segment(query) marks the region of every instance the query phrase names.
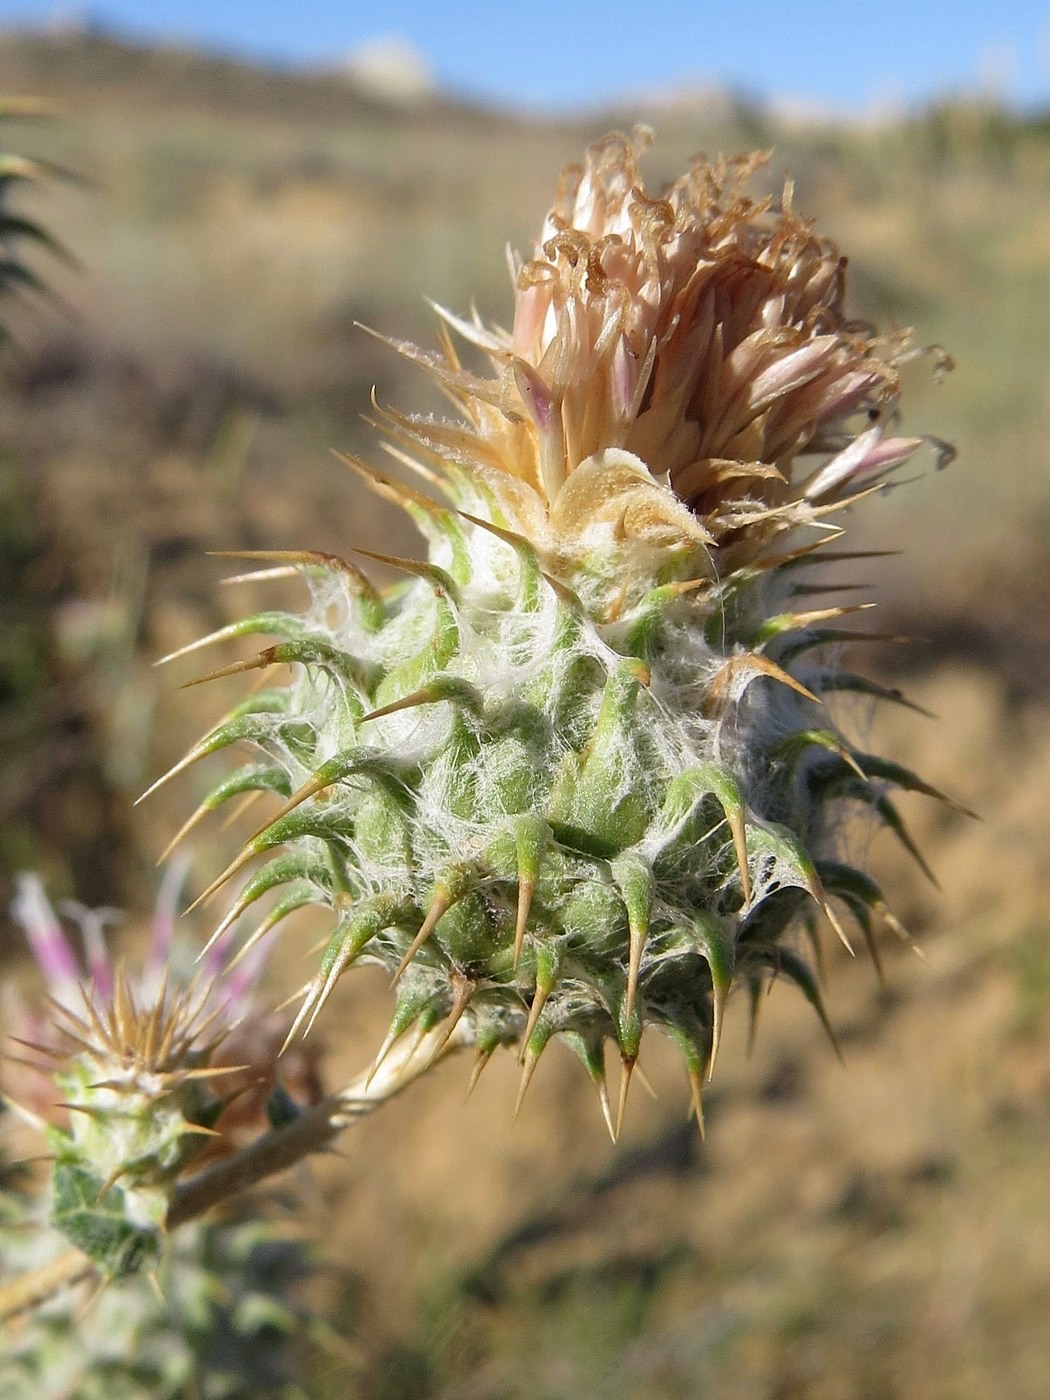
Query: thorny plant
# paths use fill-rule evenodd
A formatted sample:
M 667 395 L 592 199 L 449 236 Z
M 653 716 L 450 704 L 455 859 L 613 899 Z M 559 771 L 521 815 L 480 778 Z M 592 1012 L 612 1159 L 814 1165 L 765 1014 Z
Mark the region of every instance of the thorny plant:
M 898 763 L 854 748 L 840 726 L 836 701 L 853 693 L 899 703 L 899 693 L 834 664 L 842 645 L 874 636 L 834 625 L 868 605 L 827 603 L 826 568 L 863 556 L 836 548 L 845 515 L 921 448 L 948 461 L 943 443 L 898 433 L 899 366 L 917 353 L 909 333 L 881 335 L 846 310 L 845 259 L 795 211 L 791 189 L 756 201 L 746 189 L 766 157 L 697 162 L 665 192 L 647 194 L 639 162 L 649 135 L 607 136 L 565 173 L 531 258 L 511 261 L 515 312 L 509 332 L 443 311 L 438 351 L 393 345 L 432 377 L 455 412 L 442 418 L 375 410 L 402 480 L 348 458 L 364 482 L 408 511 L 428 543 L 423 561 L 351 549 L 400 570 L 405 582 L 381 591 L 352 560 L 297 547 L 251 552 L 259 578 L 302 576 L 305 611 L 256 614 L 176 654 L 258 633 L 275 640 L 203 678 L 261 671 L 267 683 L 221 720 L 161 782 L 236 746 L 252 756 L 213 785 L 172 845 L 224 803 L 249 796 L 270 808 L 254 835 L 196 903 L 208 902 L 232 876 L 251 870 L 205 952 L 205 967 L 251 912 L 266 910 L 236 956 L 244 959 L 299 907 L 320 906 L 331 931 L 285 1041 L 300 1046 L 344 972 L 360 962 L 386 967 L 397 988 L 390 1030 L 368 1072 L 341 1092 L 290 1110 L 251 1144 L 215 1151 L 233 1107 L 233 1043 L 257 1077 L 260 1067 L 209 972 L 192 992 L 164 981 L 150 997 L 118 975 L 108 996 L 99 978 L 56 1016 L 64 1045 L 38 1045 L 71 1108 L 69 1124 L 54 1128 L 56 1219 L 76 1247 L 65 1272 L 117 1274 L 158 1256 L 165 1232 L 324 1145 L 456 1048 L 474 1047 L 474 1079 L 500 1046 L 515 1046 L 522 1065 L 518 1106 L 549 1043 L 559 1039 L 578 1055 L 615 1139 L 645 1036 L 660 1031 L 679 1047 L 698 1123 L 732 987 L 742 986 L 753 1015 L 774 978 L 797 985 L 831 1034 L 817 975 L 822 922 L 850 948 L 850 920 L 877 961 L 877 925 L 907 937 L 878 884 L 851 854 L 851 811 L 887 826 L 922 864 L 891 795 L 898 788 L 948 800 Z M 54 1284 L 29 1281 L 0 1299 L 8 1312 Z M 620 1069 L 615 1095 L 606 1086 L 608 1051 Z
M 20 876 L 13 911 L 50 991 L 42 1007 L 5 987 L 4 1022 L 11 1048 L 0 1070 L 0 1087 L 14 1111 L 2 1137 L 5 1148 L 19 1150 L 18 1122 L 51 1148 L 52 1180 L 43 1193 L 17 1178 L 0 1191 L 0 1292 L 9 1306 L 42 1304 L 11 1327 L 0 1360 L 0 1392 L 14 1400 L 47 1396 L 167 1396 L 246 1397 L 294 1377 L 293 1338 L 319 1334 L 296 1299 L 297 1284 L 314 1267 L 307 1251 L 276 1219 L 230 1216 L 191 1226 L 170 1239 L 159 1229 L 168 1206 L 153 1184 L 191 1159 L 198 1167 L 249 1142 L 267 1128 L 270 1111 L 314 1104 L 322 1098 L 316 1052 L 294 1052 L 283 1064 L 277 1090 L 277 1051 L 286 1030 L 284 1019 L 265 1012 L 252 995 L 262 956 L 227 973 L 221 948 L 192 975 L 193 950 L 174 934 L 174 915 L 184 864 L 173 862 L 162 885 L 145 957 L 115 964 L 106 949 L 104 928 L 115 912 L 62 905 L 78 932 L 83 954 L 78 955 L 35 876 Z M 109 1289 L 93 1291 L 97 1313 L 87 1330 L 77 1326 L 83 1303 L 76 1292 L 49 1297 L 52 1283 L 90 1276 L 83 1263 L 103 1252 L 109 1260 Z M 95 1172 L 109 1171 L 101 1185 L 84 1167 L 89 1160 Z M 63 1251 L 63 1237 L 85 1247 Z M 197 1063 L 183 1076 L 182 1061 Z

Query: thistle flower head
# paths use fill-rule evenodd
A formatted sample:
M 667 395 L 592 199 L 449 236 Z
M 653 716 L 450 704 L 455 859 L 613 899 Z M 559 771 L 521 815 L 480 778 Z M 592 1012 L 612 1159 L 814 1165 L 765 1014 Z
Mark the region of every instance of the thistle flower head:
M 463 425 L 441 425 L 392 414 L 393 430 L 447 472 L 450 461 L 486 482 L 527 529 L 577 553 L 595 547 L 603 525 L 612 545 L 642 536 L 665 546 L 676 538 L 719 547 L 718 570 L 737 566 L 779 533 L 814 520 L 814 506 L 854 492 L 908 458 L 922 439 L 884 436 L 900 391 L 896 365 L 910 344 L 907 334 L 880 339 L 869 326 L 848 318 L 843 305 L 845 258 L 794 211 L 790 184 L 779 201 L 750 198 L 744 188 L 769 153 L 695 165 L 659 197 L 647 194 L 637 159 L 648 138 L 640 131 L 635 143 L 615 134 L 588 149 L 585 164 L 567 169 L 531 260 L 514 263 L 515 315 L 509 334 L 443 313 L 449 325 L 486 354 L 496 374 L 487 380 L 465 373 L 448 338 L 443 357 L 422 357 L 464 415 Z
M 23 931 L 46 985 L 45 1005 L 36 1009 L 7 991 L 17 1040 L 46 1058 L 37 1067 L 49 1077 L 81 1060 L 86 1079 L 112 1089 L 160 1095 L 170 1091 L 183 1075 L 208 1065 L 236 1021 L 249 1007 L 239 988 L 232 998 L 216 996 L 215 968 L 204 970 L 191 987 L 170 976 L 165 960 L 170 948 L 171 901 L 183 871 L 173 865 L 160 896 L 147 955 L 136 972 L 113 960 L 105 941 L 104 927 L 120 918 L 114 909 L 88 909 L 70 900 L 62 904 L 64 915 L 77 925 L 82 944 L 82 956 L 69 939 L 36 873 L 18 875 L 12 915 Z M 25 1086 L 12 1087 L 9 1067 L 3 1084 L 23 1106 L 40 1105 L 44 1119 L 65 1121 L 48 1080 L 37 1084 L 36 1092 L 24 1092 L 33 1081 L 25 1075 Z M 24 1060 L 13 1062 L 24 1070 L 35 1067 Z
M 44 1009 L 15 1008 L 13 1041 L 24 1054 L 8 1054 L 1 1087 L 15 1107 L 47 1131 L 55 1155 L 58 1222 L 89 1252 L 101 1247 L 105 1262 L 114 1248 L 123 1268 L 130 1238 L 103 1231 L 99 1247 L 98 1217 L 84 1203 L 102 1203 L 111 1218 L 123 1213 L 132 1226 L 132 1255 L 161 1228 L 171 1187 L 184 1168 L 207 1152 L 232 1150 L 241 1129 L 265 1122 L 266 1101 L 276 1082 L 277 1053 L 286 1028 L 252 1003 L 251 990 L 261 962 L 226 973 L 219 964 L 223 951 L 212 951 L 192 979 L 181 978 L 172 937 L 172 915 L 185 866 L 172 865 L 160 894 L 147 955 L 137 972 L 109 958 L 101 928 L 116 913 L 66 905 L 83 935 L 85 970 L 35 875 L 20 875 L 12 913 L 21 925 L 49 988 Z M 70 1210 L 70 1198 L 85 1209 Z
M 376 961 L 394 974 L 398 1000 L 381 1056 L 410 1029 L 470 1027 L 482 1065 L 498 1044 L 519 1043 L 523 1094 L 547 1045 L 558 1038 L 580 1056 L 615 1133 L 645 1031 L 661 1030 L 681 1048 L 696 1105 L 716 1056 L 729 988 L 743 982 L 753 999 L 776 977 L 796 983 L 828 1026 L 812 963 L 796 946 L 799 929 L 815 943 L 819 914 L 849 943 L 838 913 L 848 911 L 872 947 L 875 921 L 900 929 L 875 881 L 844 859 L 844 812 L 859 803 L 915 851 L 887 788 L 934 792 L 904 768 L 853 748 L 823 701 L 833 691 L 894 694 L 830 666 L 820 649 L 840 636 L 825 626 L 850 608 L 813 608 L 800 600 L 822 589 L 804 571 L 835 561 L 819 545 L 838 532 L 824 521 L 907 458 L 921 439 L 888 436 L 908 337 L 881 338 L 844 311 L 844 259 L 794 211 L 789 187 L 777 204 L 744 191 L 764 155 L 695 165 L 659 198 L 644 192 L 635 144 L 612 135 L 565 175 L 532 259 L 514 264 L 515 314 L 510 332 L 445 313 L 440 354 L 397 346 L 434 376 L 458 412 L 447 420 L 385 412 L 394 454 L 428 480 L 426 493 L 353 462 L 369 483 L 410 512 L 429 542 L 426 561 L 390 560 L 409 580 L 384 594 L 347 560 L 302 549 L 260 557 L 304 572 L 312 600 L 302 617 L 268 612 L 235 624 L 196 645 L 259 632 L 278 642 L 211 675 L 290 665 L 291 680 L 257 693 L 209 732 L 172 774 L 233 744 L 250 743 L 257 757 L 213 788 L 186 827 L 244 791 L 276 795 L 278 805 L 202 898 L 261 856 L 225 924 L 279 889 L 263 929 L 307 903 L 328 909 L 332 930 L 294 1025 L 308 1032 L 342 974 L 357 961 Z M 612 1114 L 603 1066 L 611 1042 L 621 1062 L 619 1107 Z M 488 359 L 488 377 L 463 368 L 452 330 Z M 783 533 L 814 525 L 818 534 L 785 551 Z

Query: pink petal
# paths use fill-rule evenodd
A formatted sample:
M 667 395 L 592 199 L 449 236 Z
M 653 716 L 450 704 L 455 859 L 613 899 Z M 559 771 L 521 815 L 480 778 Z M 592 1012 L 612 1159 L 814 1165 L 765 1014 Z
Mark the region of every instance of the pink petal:
M 61 1001 L 79 986 L 81 970 L 70 943 L 66 937 L 47 898 L 40 877 L 33 873 L 23 872 L 16 876 L 16 895 L 11 906 L 11 914 L 25 934 L 34 958 L 45 977 L 54 996 Z
M 924 441 L 918 438 L 894 438 L 881 440 L 882 427 L 874 426 L 861 434 L 814 475 L 807 485 L 804 494 L 806 499 L 815 500 L 836 490 L 848 480 L 862 473 L 877 470 L 884 471 L 905 461 Z

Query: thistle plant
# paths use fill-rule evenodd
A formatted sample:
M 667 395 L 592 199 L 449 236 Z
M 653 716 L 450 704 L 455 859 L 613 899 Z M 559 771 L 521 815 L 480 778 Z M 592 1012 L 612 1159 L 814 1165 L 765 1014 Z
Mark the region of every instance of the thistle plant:
M 247 745 L 253 757 L 221 778 L 179 835 L 231 798 L 261 792 L 272 805 L 266 819 L 201 898 L 251 866 L 250 876 L 215 936 L 269 897 L 259 936 L 306 904 L 328 910 L 331 931 L 292 1028 L 306 1034 L 350 966 L 378 962 L 397 984 L 392 1020 L 375 1065 L 406 1035 L 459 1035 L 476 1045 L 476 1075 L 498 1046 L 516 1046 L 523 1063 L 518 1104 L 547 1045 L 560 1039 L 580 1057 L 615 1137 L 646 1033 L 661 1031 L 679 1046 L 698 1120 L 732 986 L 748 989 L 753 1014 L 764 986 L 776 977 L 795 983 L 828 1025 L 813 965 L 821 920 L 848 946 L 847 915 L 872 947 L 877 922 L 902 932 L 875 880 L 847 856 L 848 810 L 865 809 L 916 853 L 889 791 L 898 787 L 940 796 L 899 764 L 853 749 L 831 712 L 842 691 L 895 700 L 896 693 L 830 664 L 827 652 L 855 635 L 832 624 L 868 604 L 813 606 L 831 568 L 856 556 L 836 549 L 845 510 L 874 492 L 925 440 L 895 433 L 900 364 L 914 352 L 909 334 L 880 335 L 845 310 L 845 259 L 794 210 L 790 185 L 777 202 L 745 193 L 764 156 L 696 164 L 660 196 L 646 192 L 639 166 L 644 135 L 606 137 L 565 173 L 532 257 L 513 261 L 514 319 L 509 332 L 444 311 L 437 352 L 394 341 L 394 349 L 430 375 L 455 411 L 444 419 L 376 409 L 401 480 L 348 457 L 365 483 L 409 512 L 428 544 L 425 560 L 393 558 L 349 543 L 350 559 L 298 548 L 251 552 L 263 577 L 300 572 L 308 589 L 304 612 L 264 611 L 178 652 L 257 633 L 276 639 L 254 657 L 224 666 L 203 679 L 259 670 L 274 678 L 214 727 L 166 777 L 224 750 Z M 361 569 L 370 558 L 400 571 L 404 582 L 383 591 Z M 621 1066 L 615 1104 L 605 1087 L 608 1045 Z
M 167 1241 L 166 1217 L 171 1184 L 191 1161 L 233 1151 L 243 1134 L 256 1135 L 267 1122 L 265 1103 L 311 1102 L 320 1097 L 315 1060 L 292 1056 L 277 1087 L 276 1052 L 284 1033 L 251 997 L 262 959 L 225 974 L 217 954 L 189 983 L 180 968 L 189 950 L 173 937 L 172 917 L 183 870 L 173 864 L 161 890 L 147 953 L 138 965 L 114 964 L 104 942 L 104 928 L 116 911 L 66 907 L 79 926 L 85 953 L 79 958 L 35 875 L 22 875 L 13 909 L 49 990 L 43 1007 L 5 987 L 5 1025 L 11 1044 L 0 1073 L 0 1090 L 16 1116 L 45 1138 L 55 1165 L 47 1189 L 0 1189 L 0 1289 L 40 1281 L 39 1309 L 22 1318 L 6 1338 L 0 1365 L 0 1388 L 5 1396 L 180 1396 L 192 1391 L 208 1398 L 291 1393 L 295 1339 L 310 1330 L 296 1288 L 313 1267 L 307 1249 L 272 1220 L 236 1217 L 196 1223 Z M 111 1284 L 98 1297 L 90 1329 L 77 1326 L 85 1301 L 76 1291 L 49 1298 L 51 1276 L 64 1283 L 89 1273 L 77 1261 L 96 1267 Z M 154 1281 L 130 1276 L 146 1265 Z
M 277 1341 L 292 1325 L 325 1343 L 324 1324 L 297 1325 L 305 1319 L 284 1291 L 310 1267 L 303 1250 L 262 1217 L 192 1224 L 270 1175 L 327 1146 L 340 1132 L 408 1085 L 457 1039 L 424 1044 L 421 1058 L 393 1054 L 383 1073 L 360 1078 L 332 1095 L 321 1091 L 318 1045 L 281 1050 L 289 1025 L 286 1013 L 268 1010 L 252 991 L 266 953 L 260 946 L 233 961 L 220 943 L 195 962 L 184 940 L 173 937 L 174 904 L 185 868 L 174 864 L 162 885 L 149 948 L 140 965 L 111 961 L 102 933 L 115 911 L 68 904 L 65 910 L 80 926 L 85 956 L 78 958 L 35 875 L 22 875 L 11 913 L 23 930 L 49 992 L 39 1008 L 8 986 L 2 988 L 6 1047 L 0 1061 L 0 1109 L 9 1108 L 0 1145 L 0 1169 L 14 1140 L 11 1119 L 30 1129 L 38 1143 L 28 1161 L 53 1163 L 45 1191 L 8 1193 L 0 1172 L 0 1324 L 17 1320 L 9 1367 L 0 1380 L 34 1395 L 43 1376 L 56 1394 L 94 1394 L 100 1376 L 141 1387 L 143 1366 L 121 1373 L 116 1357 L 134 1358 L 139 1342 L 157 1346 L 154 1394 L 176 1394 L 189 1373 L 204 1395 L 253 1394 L 251 1379 L 269 1373 Z M 93 1351 L 74 1334 L 77 1306 L 69 1288 L 96 1278 L 117 1291 L 120 1326 L 99 1336 Z M 228 1389 L 208 1368 L 212 1345 L 229 1362 L 231 1344 L 259 1343 L 251 1364 L 241 1368 L 248 1390 Z M 54 1378 L 74 1372 L 85 1388 L 64 1389 Z M 147 1296 L 130 1280 L 147 1271 L 155 1291 Z M 238 1279 L 236 1307 L 225 1286 Z
M 271 609 L 228 626 L 167 658 L 245 636 L 269 638 L 263 649 L 200 679 L 263 671 L 265 679 L 159 782 L 234 748 L 251 756 L 224 771 L 172 842 L 173 847 L 228 801 L 259 797 L 268 816 L 197 902 L 207 902 L 235 875 L 242 883 L 205 950 L 196 991 L 165 982 L 147 999 L 122 977 L 100 978 L 56 1014 L 66 1048 L 41 1045 L 71 1115 L 53 1133 L 55 1217 L 91 1266 L 116 1275 L 160 1256 L 165 1232 L 325 1145 L 455 1048 L 474 1047 L 474 1081 L 498 1047 L 515 1047 L 521 1062 L 518 1108 L 548 1045 L 560 1040 L 579 1057 L 615 1139 L 645 1038 L 661 1032 L 678 1046 L 698 1123 L 732 988 L 745 990 L 753 1023 L 764 988 L 776 978 L 796 984 L 831 1034 L 818 979 L 823 923 L 847 946 L 858 931 L 876 963 L 879 924 L 907 939 L 876 880 L 851 855 L 851 813 L 887 826 L 922 864 L 892 797 L 895 788 L 948 800 L 898 763 L 854 748 L 836 713 L 845 695 L 899 702 L 899 693 L 835 664 L 844 643 L 874 635 L 837 624 L 871 604 L 833 602 L 837 566 L 864 556 L 838 547 L 846 515 L 926 443 L 943 463 L 943 445 L 897 432 L 900 366 L 916 352 L 909 333 L 881 334 L 846 311 L 845 259 L 794 210 L 790 184 L 776 200 L 747 194 L 764 156 L 696 163 L 663 194 L 647 194 L 639 164 L 648 135 L 606 137 L 565 173 L 531 258 L 511 261 L 515 314 L 509 331 L 443 310 L 437 351 L 390 343 L 431 377 L 454 409 L 447 418 L 375 409 L 397 476 L 352 457 L 345 461 L 367 485 L 408 512 L 427 542 L 424 559 L 395 558 L 348 541 L 348 558 L 295 546 L 240 554 L 261 566 L 241 579 L 303 578 L 307 598 L 301 613 Z M 396 988 L 389 1031 L 361 1079 L 312 1105 L 250 1092 L 254 1080 L 273 1085 L 275 1042 L 234 1031 L 219 969 L 233 938 L 240 968 L 295 910 L 322 908 L 329 928 L 283 1045 L 298 1052 L 346 971 L 366 962 L 386 968 Z M 246 1145 L 228 1138 L 237 1090 L 270 1115 L 270 1127 Z M 368 559 L 399 571 L 402 581 L 381 589 L 364 572 Z M 620 1067 L 614 1094 L 606 1087 L 607 1060 Z
M 113 1275 L 126 1273 L 159 1256 L 172 1184 L 197 1158 L 233 1150 L 243 1126 L 264 1124 L 266 1097 L 278 1087 L 276 1055 L 282 1036 L 250 998 L 260 958 L 224 976 L 217 957 L 207 961 L 189 981 L 178 974 L 179 950 L 172 947 L 170 907 L 179 882 L 169 881 L 154 921 L 152 944 L 141 968 L 133 972 L 109 960 L 101 925 L 110 912 L 72 908 L 82 925 L 88 980 L 36 877 L 22 876 L 12 913 L 24 929 L 49 988 L 45 1016 L 17 1010 L 7 1018 L 22 1054 L 11 1056 L 2 1081 L 6 1099 L 46 1136 L 54 1156 L 54 1219 L 66 1235 Z

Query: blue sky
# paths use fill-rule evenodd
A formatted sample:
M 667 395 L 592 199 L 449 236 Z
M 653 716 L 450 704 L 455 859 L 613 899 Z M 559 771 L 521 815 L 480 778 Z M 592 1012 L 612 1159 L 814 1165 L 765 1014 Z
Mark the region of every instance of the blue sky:
M 1050 107 L 1050 4 L 1029 0 L 637 0 L 539 0 L 378 0 L 131 0 L 107 0 L 88 6 L 45 0 L 0 0 L 0 26 L 87 15 L 140 36 L 188 40 L 231 52 L 296 64 L 336 61 L 373 38 L 397 36 L 419 49 L 440 83 L 464 95 L 540 109 L 589 106 L 616 95 L 699 82 L 729 83 L 754 95 L 788 97 L 841 110 L 992 87 L 1024 106 Z

